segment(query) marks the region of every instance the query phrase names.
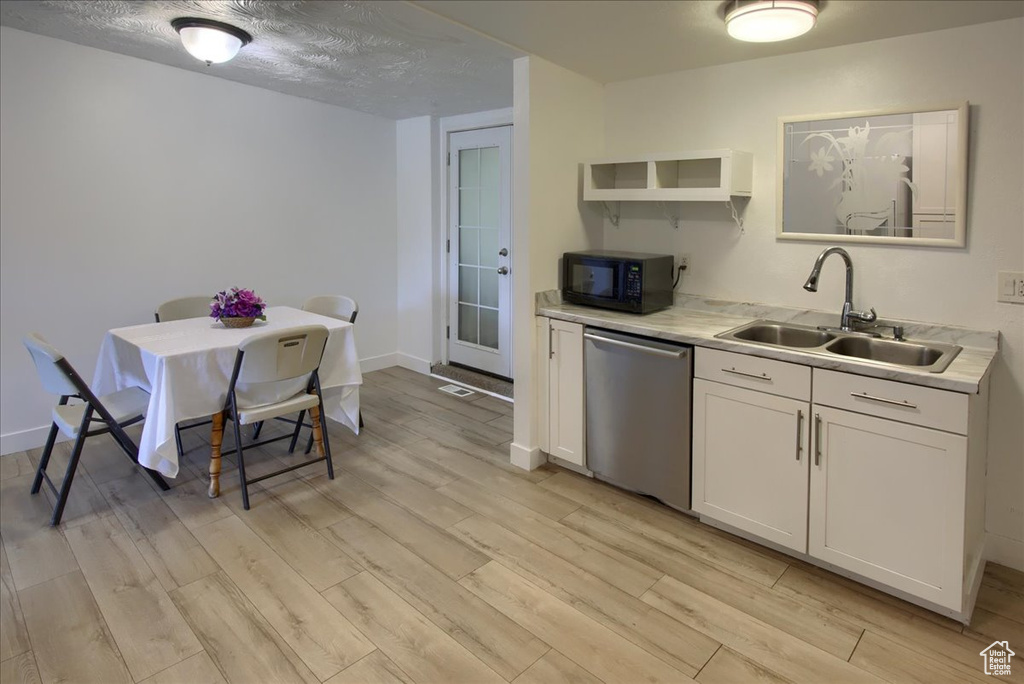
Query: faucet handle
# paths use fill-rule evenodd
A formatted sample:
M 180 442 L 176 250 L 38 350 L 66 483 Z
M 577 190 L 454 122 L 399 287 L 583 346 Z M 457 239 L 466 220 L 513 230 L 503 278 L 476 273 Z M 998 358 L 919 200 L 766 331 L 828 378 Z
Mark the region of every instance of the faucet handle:
M 875 309 L 872 307 L 868 313 L 855 311 L 851 311 L 848 313 L 848 317 L 864 323 L 874 323 L 877 319 L 877 315 Z

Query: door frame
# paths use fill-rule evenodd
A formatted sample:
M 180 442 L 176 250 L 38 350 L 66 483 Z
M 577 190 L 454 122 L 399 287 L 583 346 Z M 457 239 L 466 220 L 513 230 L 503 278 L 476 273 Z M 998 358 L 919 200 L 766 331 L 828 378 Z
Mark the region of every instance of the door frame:
M 513 109 L 508 108 L 442 118 L 437 121 L 438 142 L 437 178 L 440 179 L 435 188 L 435 200 L 438 210 L 435 214 L 437 219 L 434 225 L 435 321 L 434 341 L 435 357 L 445 364 L 449 362 L 446 328 L 449 318 L 449 293 L 450 281 L 447 249 L 449 213 L 448 199 L 450 191 L 448 173 L 449 138 L 451 133 L 513 125 Z M 514 355 L 511 361 L 514 369 L 515 360 Z M 513 142 L 515 132 L 512 128 Z M 515 161 L 513 156 L 513 174 Z

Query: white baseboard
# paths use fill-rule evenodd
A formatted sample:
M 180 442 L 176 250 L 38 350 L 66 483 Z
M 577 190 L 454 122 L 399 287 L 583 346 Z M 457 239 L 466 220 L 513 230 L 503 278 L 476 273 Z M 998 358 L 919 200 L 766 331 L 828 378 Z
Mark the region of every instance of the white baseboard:
M 537 446 L 531 449 L 517 444 L 513 442 L 510 447 L 510 460 L 511 464 L 525 470 L 534 470 L 547 461 L 546 456 Z
M 50 428 L 49 424 L 35 428 L 0 435 L 0 455 L 6 455 L 40 447 L 44 445 Z M 67 437 L 60 433 L 58 433 L 58 442 L 67 441 Z
M 413 371 L 421 374 L 430 375 L 431 361 L 399 352 L 396 354 L 397 360 L 396 365 Z
M 1024 541 L 1014 539 L 991 533 L 986 533 L 986 543 L 985 550 L 986 560 L 1000 564 L 1024 572 Z
M 362 373 L 366 373 L 391 367 L 398 365 L 398 358 L 399 354 L 395 353 L 381 355 L 360 359 L 360 368 Z

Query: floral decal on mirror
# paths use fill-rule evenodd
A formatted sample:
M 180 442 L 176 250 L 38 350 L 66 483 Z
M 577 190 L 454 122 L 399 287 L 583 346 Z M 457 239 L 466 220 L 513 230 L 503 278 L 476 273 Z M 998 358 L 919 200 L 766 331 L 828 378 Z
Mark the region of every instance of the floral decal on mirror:
M 828 144 L 811 153 L 809 169 L 822 177 L 826 171 L 832 171 L 833 153 L 837 153 L 842 162 L 842 173 L 829 188 L 841 187 L 841 196 L 835 211 L 838 222 L 850 231 L 870 231 L 886 225 L 894 225 L 896 218 L 896 203 L 891 189 L 904 182 L 913 195 L 917 188 L 907 175 L 910 171 L 905 155 L 886 151 L 909 143 L 913 128 L 908 126 L 882 134 L 872 148 L 873 155 L 868 153 L 871 136 L 870 120 L 865 122 L 863 127 L 849 127 L 845 136 L 837 138 L 829 131 L 811 133 L 804 138 L 804 145 L 813 140 L 825 140 Z M 906 138 L 905 144 L 896 138 Z
M 850 112 L 828 115 L 782 117 L 779 121 L 777 229 L 779 239 L 839 242 L 862 241 L 961 247 L 965 245 L 967 188 L 967 138 L 969 103 L 926 109 Z

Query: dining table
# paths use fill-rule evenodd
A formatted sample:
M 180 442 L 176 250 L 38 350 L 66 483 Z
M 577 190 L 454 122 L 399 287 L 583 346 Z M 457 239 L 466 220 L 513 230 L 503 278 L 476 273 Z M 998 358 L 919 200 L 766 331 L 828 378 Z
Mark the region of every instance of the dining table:
M 210 318 L 194 318 L 129 326 L 109 330 L 103 338 L 92 384 L 93 391 L 99 395 L 137 386 L 149 392 L 150 398 L 139 446 L 139 463 L 170 478 L 177 477 L 180 467 L 175 437 L 175 427 L 184 421 L 223 416 L 236 355 L 240 344 L 251 335 L 307 325 L 324 325 L 329 331 L 319 371 L 325 416 L 359 433 L 359 389 L 362 379 L 352 323 L 286 306 L 275 306 L 265 309 L 265 320 L 257 320 L 250 328 L 229 328 Z M 219 495 L 220 440 L 211 438 L 210 497 Z M 282 400 L 304 389 L 305 378 L 282 382 L 275 388 Z M 238 387 L 239 400 L 245 404 L 245 388 Z

